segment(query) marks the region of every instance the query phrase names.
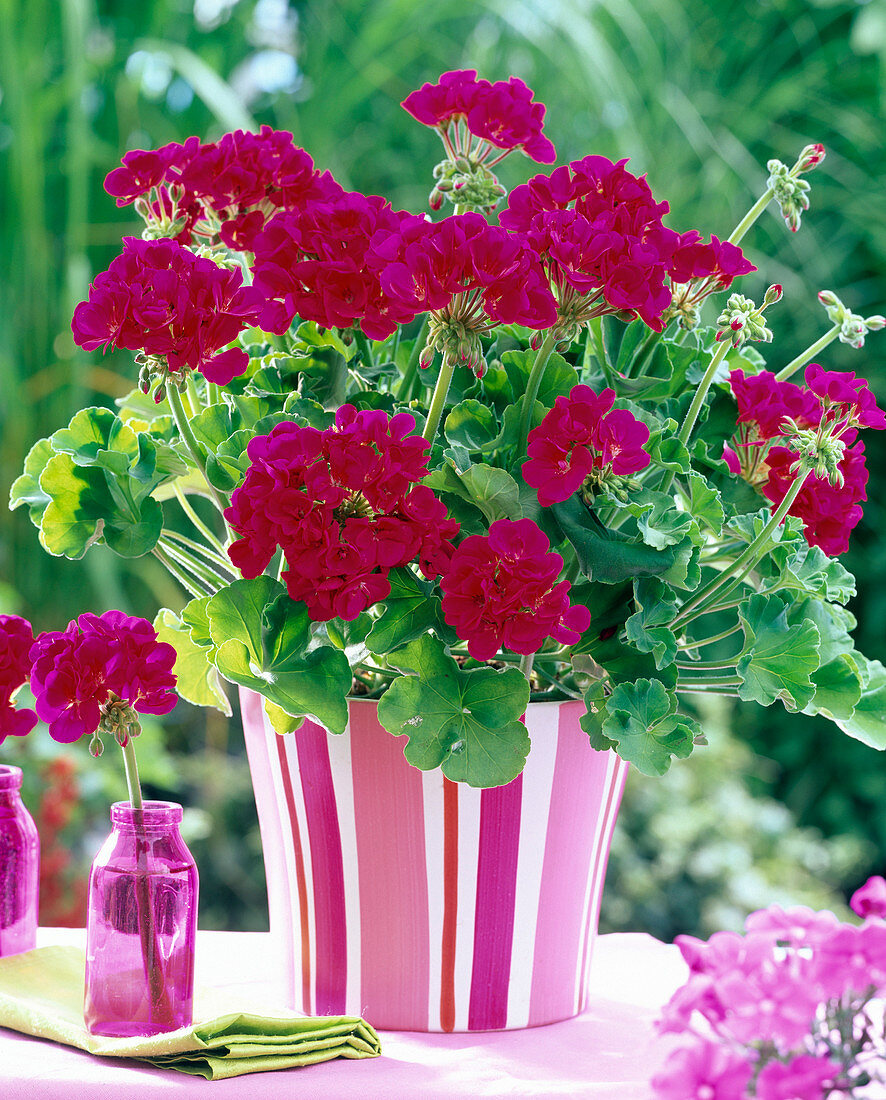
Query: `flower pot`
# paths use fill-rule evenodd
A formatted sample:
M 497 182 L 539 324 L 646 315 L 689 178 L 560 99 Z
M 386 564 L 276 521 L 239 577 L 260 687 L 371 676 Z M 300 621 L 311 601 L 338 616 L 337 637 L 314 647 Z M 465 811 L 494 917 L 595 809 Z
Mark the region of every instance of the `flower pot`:
M 261 696 L 241 689 L 243 725 L 258 810 L 268 884 L 270 925 L 289 984 L 290 1005 L 311 1014 L 362 1014 L 380 1029 L 429 1031 L 483 1031 L 540 1025 L 578 1015 L 586 1003 L 588 973 L 609 846 L 628 766 L 614 754 L 593 751 L 578 722 L 585 709 L 580 702 L 531 704 L 525 719 L 533 745 L 524 773 L 506 786 L 481 791 L 450 782 L 438 771 L 423 773 L 405 763 L 402 738 L 392 737 L 378 722 L 375 702 L 351 700 L 348 731 L 336 737 L 309 720 L 293 735 L 277 736 L 265 718 Z

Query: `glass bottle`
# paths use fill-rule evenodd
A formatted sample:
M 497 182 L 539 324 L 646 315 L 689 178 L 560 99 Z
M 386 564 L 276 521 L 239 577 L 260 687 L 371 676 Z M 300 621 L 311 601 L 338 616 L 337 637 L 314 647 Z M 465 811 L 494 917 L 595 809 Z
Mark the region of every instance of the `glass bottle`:
M 21 800 L 22 770 L 12 765 L 0 765 L 0 957 L 26 951 L 35 948 L 38 910 L 39 874 L 39 837 L 33 819 Z
M 192 1022 L 194 955 L 197 917 L 198 879 L 195 863 L 178 830 L 183 808 L 172 802 L 146 801 L 140 811 L 125 801 L 111 806 L 112 832 L 94 860 L 89 878 L 84 1022 L 92 1034 L 122 1037 L 144 1036 L 189 1026 Z

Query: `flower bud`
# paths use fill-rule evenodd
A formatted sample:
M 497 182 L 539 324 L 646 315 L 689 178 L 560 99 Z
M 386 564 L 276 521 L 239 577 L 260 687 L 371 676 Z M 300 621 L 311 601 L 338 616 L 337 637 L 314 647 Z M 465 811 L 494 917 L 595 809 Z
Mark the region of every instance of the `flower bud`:
M 824 146 L 819 143 L 806 145 L 801 152 L 793 170 L 796 172 L 807 172 L 813 170 L 825 159 L 826 153 Z
M 93 758 L 97 758 L 101 756 L 103 752 L 103 743 L 97 732 L 93 734 L 88 746 L 88 751 Z
M 783 294 L 783 287 L 779 284 L 774 284 L 767 289 L 764 296 L 764 304 L 770 305 L 780 300 Z
M 431 346 L 426 345 L 420 354 L 419 359 L 419 365 L 421 369 L 428 369 L 431 365 L 435 355 L 435 348 Z

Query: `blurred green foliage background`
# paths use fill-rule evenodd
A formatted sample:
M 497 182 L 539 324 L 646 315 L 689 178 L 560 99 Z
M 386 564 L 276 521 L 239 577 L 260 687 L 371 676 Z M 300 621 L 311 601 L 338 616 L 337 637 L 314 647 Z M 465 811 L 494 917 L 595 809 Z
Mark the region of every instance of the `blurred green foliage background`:
M 127 355 L 85 355 L 73 346 L 68 320 L 91 280 L 119 251 L 121 235 L 141 231 L 130 208 L 117 210 L 101 183 L 124 151 L 266 123 L 286 130 L 346 186 L 386 195 L 397 206 L 425 209 L 438 140 L 397 106 L 407 92 L 449 68 L 474 67 L 491 80 L 520 75 L 549 107 L 545 125 L 562 162 L 594 152 L 630 161 L 671 204 L 670 226 L 725 236 L 765 185 L 767 158 L 792 162 L 804 143 L 822 141 L 829 157 L 812 177 L 812 206 L 798 235 L 789 234 L 773 206 L 744 244 L 759 271 L 741 288 L 752 296 L 774 281 L 786 289 L 776 318 L 776 370 L 827 327 L 815 292 L 831 288 L 862 315 L 886 309 L 886 154 L 883 143 L 886 72 L 886 0 L 435 0 L 151 0 L 0 0 L 0 249 L 0 495 L 4 500 L 32 442 L 61 426 L 85 403 L 110 404 L 134 385 L 135 371 Z M 659 781 L 632 775 L 617 833 L 603 913 L 604 928 L 643 928 L 663 937 L 736 924 L 747 910 L 774 900 L 835 905 L 869 873 L 886 869 L 886 760 L 822 721 L 723 705 L 701 715 L 713 743 Z M 188 837 L 201 869 L 203 927 L 262 928 L 267 920 L 254 809 L 237 720 L 181 705 L 162 727 L 148 725 L 140 754 L 148 790 L 186 803 Z M 0 516 L 0 610 L 25 614 L 38 629 L 58 629 L 80 611 L 117 607 L 152 618 L 158 606 L 180 607 L 185 598 L 152 557 L 126 562 L 97 546 L 79 563 L 47 556 L 22 510 Z M 74 850 L 53 872 L 65 888 L 44 910 L 44 922 L 77 918 L 77 885 L 105 830 L 107 803 L 125 795 L 115 752 L 94 763 L 76 746 L 74 778 L 57 793 L 59 749 L 41 728 L 26 742 L 0 746 L 0 759 L 28 765 L 30 805 L 40 807 L 59 851 Z M 883 440 L 867 441 L 874 490 L 844 563 L 859 577 L 858 644 L 870 656 L 884 658 L 886 543 Z M 861 352 L 832 344 L 822 362 L 867 376 L 886 400 L 886 336 L 873 336 Z M 531 163 L 510 157 L 502 181 L 511 187 L 532 175 Z

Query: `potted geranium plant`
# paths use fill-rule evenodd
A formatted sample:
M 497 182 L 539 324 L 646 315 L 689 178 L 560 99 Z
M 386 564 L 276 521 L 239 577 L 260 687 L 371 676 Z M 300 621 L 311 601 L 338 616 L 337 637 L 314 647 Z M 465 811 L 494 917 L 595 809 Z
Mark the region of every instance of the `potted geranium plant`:
M 105 184 L 120 205 L 134 203 L 146 227 L 95 281 L 73 317 L 74 338 L 84 349 L 129 348 L 140 365 L 139 386 L 113 411 L 91 407 L 32 449 L 10 503 L 28 506 L 48 552 L 77 558 L 99 539 L 124 556 L 156 555 L 191 599 L 156 616 L 157 632 L 179 650 L 178 691 L 193 702 L 228 708 L 219 677 L 240 686 L 270 870 L 293 886 L 270 884 L 272 911 L 288 913 L 296 990 L 305 1009 L 340 1012 L 353 997 L 379 1026 L 488 1028 L 540 1022 L 579 1011 L 607 844 L 627 762 L 656 775 L 705 739 L 684 705 L 704 691 L 829 716 L 848 734 L 883 748 L 886 671 L 851 644 L 853 579 L 837 560 L 861 514 L 867 476 L 859 430 L 886 426 L 866 381 L 810 362 L 835 338 L 858 346 L 883 317 L 858 318 L 832 292 L 821 292 L 831 327 L 788 365 L 749 346 L 772 341 L 767 314 L 782 294 L 772 285 L 759 305 L 734 292 L 702 321 L 704 303 L 753 269 L 738 244 L 773 199 L 796 230 L 823 147 L 807 145 L 791 168 L 773 159 L 767 189 L 726 240 L 669 228 L 646 180 L 598 155 L 535 176 L 505 199 L 493 167 L 516 150 L 543 164 L 556 159 L 542 126 L 544 109 L 520 80 L 490 83 L 465 70 L 423 86 L 402 104 L 444 142 L 429 206 L 455 208 L 437 221 L 343 189 L 281 132 L 242 133 L 126 154 Z M 562 786 L 571 810 L 527 817 L 531 794 Z M 556 922 L 574 955 L 568 984 L 555 960 Z M 389 900 L 397 897 L 413 914 L 384 923 Z M 387 859 L 388 876 L 347 859 Z M 519 978 L 510 960 L 524 950 L 534 961 Z M 550 885 L 558 860 L 574 893 Z M 568 816 L 594 803 L 599 825 Z M 362 922 L 362 948 L 346 938 Z

